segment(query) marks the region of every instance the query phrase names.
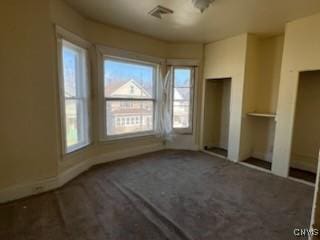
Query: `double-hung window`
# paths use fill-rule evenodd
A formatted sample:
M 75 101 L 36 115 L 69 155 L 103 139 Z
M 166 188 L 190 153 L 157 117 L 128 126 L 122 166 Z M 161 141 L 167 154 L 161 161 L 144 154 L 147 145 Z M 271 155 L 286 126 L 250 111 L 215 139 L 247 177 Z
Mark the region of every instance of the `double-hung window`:
M 104 104 L 103 108 L 104 116 L 104 136 L 108 139 L 130 136 L 136 136 L 154 133 L 156 122 L 155 112 L 156 106 L 156 85 L 158 73 L 158 65 L 151 63 L 128 59 L 109 57 L 103 57 L 103 72 Z
M 195 73 L 194 71 L 194 67 L 180 67 L 176 66 L 178 67 L 173 67 L 173 98 L 172 115 L 172 119 L 173 129 L 178 132 L 185 133 L 192 133 L 193 100 L 194 84 L 194 77 Z
M 63 137 L 64 153 L 69 153 L 79 149 L 89 144 L 90 140 L 89 127 L 89 94 L 88 61 L 88 56 L 87 49 L 81 47 L 65 40 L 59 38 L 59 43 L 60 87 L 61 119 L 63 131 Z

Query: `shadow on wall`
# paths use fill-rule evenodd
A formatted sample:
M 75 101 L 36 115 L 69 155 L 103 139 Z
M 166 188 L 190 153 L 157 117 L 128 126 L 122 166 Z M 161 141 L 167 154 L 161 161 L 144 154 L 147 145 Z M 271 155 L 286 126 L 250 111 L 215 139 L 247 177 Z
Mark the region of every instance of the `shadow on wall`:
M 310 71 L 306 72 L 302 72 L 299 77 L 298 92 L 296 104 L 296 108 L 292 144 L 291 157 L 290 166 L 296 168 L 316 173 L 317 169 L 318 157 L 320 146 L 320 81 L 320 71 Z

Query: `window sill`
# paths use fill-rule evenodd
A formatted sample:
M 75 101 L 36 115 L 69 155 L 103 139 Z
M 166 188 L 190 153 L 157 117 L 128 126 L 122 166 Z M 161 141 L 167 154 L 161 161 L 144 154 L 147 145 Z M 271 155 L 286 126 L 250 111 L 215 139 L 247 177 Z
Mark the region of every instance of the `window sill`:
M 75 147 L 74 147 L 68 151 L 64 152 L 63 152 L 62 156 L 63 154 L 63 158 L 67 157 L 71 155 L 73 155 L 85 150 L 91 146 L 92 146 L 93 142 L 91 142 L 81 145 L 79 145 Z
M 151 138 L 161 138 L 156 135 L 158 134 L 152 131 L 153 132 L 147 132 L 138 134 L 122 135 L 110 137 L 108 137 L 100 139 L 100 143 L 106 144 L 111 143 L 123 142 L 135 140 L 141 140 Z
M 173 129 L 173 132 L 178 135 L 193 135 L 193 131 L 190 129 Z

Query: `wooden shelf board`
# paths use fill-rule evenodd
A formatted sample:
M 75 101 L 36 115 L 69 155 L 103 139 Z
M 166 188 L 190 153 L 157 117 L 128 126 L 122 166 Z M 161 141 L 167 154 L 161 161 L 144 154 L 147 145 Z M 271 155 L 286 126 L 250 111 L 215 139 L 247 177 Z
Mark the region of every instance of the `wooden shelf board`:
M 257 117 L 273 118 L 277 117 L 276 116 L 276 114 L 270 113 L 264 113 L 250 112 L 251 113 L 247 113 L 247 115 Z

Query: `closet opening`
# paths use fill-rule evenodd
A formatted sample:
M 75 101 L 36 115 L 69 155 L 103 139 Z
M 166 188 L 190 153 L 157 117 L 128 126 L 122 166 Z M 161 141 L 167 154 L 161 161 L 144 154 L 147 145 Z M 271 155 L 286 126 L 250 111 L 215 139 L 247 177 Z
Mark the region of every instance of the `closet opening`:
M 293 178 L 303 180 L 308 182 L 315 183 L 316 177 L 319 153 L 320 145 L 320 70 L 318 71 L 313 71 L 301 72 L 299 78 L 294 124 L 292 140 L 289 176 Z
M 207 79 L 205 84 L 205 96 L 204 111 L 203 134 L 203 150 L 208 153 L 214 155 L 225 158 L 229 157 L 228 156 L 229 127 L 230 111 L 231 83 L 231 78 L 225 78 L 221 79 Z
M 269 171 L 271 171 L 272 167 L 272 162 L 274 145 L 275 131 L 275 114 L 271 113 L 246 113 L 250 117 L 251 135 L 252 140 L 251 151 L 251 156 L 242 162 L 253 167 Z

